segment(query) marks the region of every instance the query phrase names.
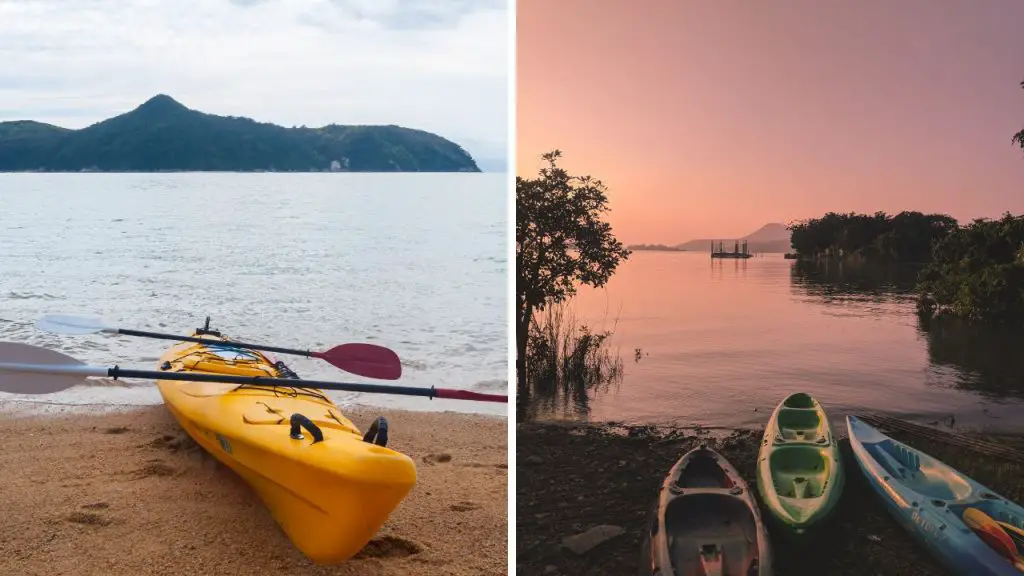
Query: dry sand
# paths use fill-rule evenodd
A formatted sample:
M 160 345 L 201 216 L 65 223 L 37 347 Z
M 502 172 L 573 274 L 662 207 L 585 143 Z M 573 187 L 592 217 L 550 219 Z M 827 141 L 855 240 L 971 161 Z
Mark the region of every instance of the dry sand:
M 197 575 L 491 575 L 507 573 L 507 419 L 450 413 L 384 412 L 391 426 L 389 446 L 410 455 L 418 465 L 419 482 L 374 540 L 354 559 L 339 566 L 317 567 L 296 550 L 255 495 L 241 479 L 194 444 L 162 405 L 126 413 L 51 417 L 0 417 L 0 575 L 133 575 L 156 574 Z M 364 431 L 378 411 L 368 410 L 345 411 Z

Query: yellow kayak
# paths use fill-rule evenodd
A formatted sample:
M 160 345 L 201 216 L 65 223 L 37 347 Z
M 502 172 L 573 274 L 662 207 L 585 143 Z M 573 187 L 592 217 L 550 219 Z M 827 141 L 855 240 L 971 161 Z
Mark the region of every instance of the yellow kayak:
M 198 330 L 193 337 L 208 339 L 209 343 L 181 343 L 170 348 L 160 361 L 160 370 L 246 376 L 296 378 L 296 387 L 242 385 L 162 380 L 156 382 L 166 405 L 187 433 L 208 452 L 239 474 L 256 491 L 289 538 L 301 552 L 318 564 L 344 562 L 364 547 L 415 485 L 417 468 L 409 457 L 386 447 L 386 421 L 375 422 L 366 438 L 320 390 L 301 388 L 301 382 L 284 364 L 276 363 L 260 352 L 235 348 L 216 331 Z

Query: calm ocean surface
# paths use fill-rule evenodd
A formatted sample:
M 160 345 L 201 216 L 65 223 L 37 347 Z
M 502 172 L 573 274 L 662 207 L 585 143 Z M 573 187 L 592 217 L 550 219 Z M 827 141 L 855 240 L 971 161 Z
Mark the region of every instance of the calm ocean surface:
M 99 316 L 113 326 L 186 335 L 211 315 L 211 326 L 238 340 L 320 351 L 340 343 L 364 341 L 391 346 L 403 360 L 403 378 L 390 384 L 448 387 L 507 394 L 507 188 L 504 174 L 181 174 L 0 174 L 0 339 L 51 347 L 93 364 L 152 369 L 170 342 L 119 335 L 57 336 L 36 331 L 32 323 L 43 313 L 64 313 Z M 48 397 L 0 395 L 0 411 L 52 411 L 162 402 L 152 382 L 95 381 Z M 507 415 L 506 405 L 382 395 L 330 392 L 336 402 L 419 410 L 450 410 Z M 303 378 L 366 381 L 318 360 L 279 355 Z
M 796 264 L 775 254 L 743 261 L 713 261 L 704 253 L 635 252 L 603 289 L 582 291 L 573 304 L 575 316 L 597 330 L 614 329 L 613 348 L 621 354 L 625 371 L 622 382 L 592 396 L 588 410 L 568 415 L 600 421 L 716 426 L 760 425 L 767 421 L 773 408 L 788 392 L 810 391 L 829 409 L 833 425 L 842 425 L 843 414 L 867 409 L 927 423 L 954 417 L 955 426 L 1024 431 L 1024 334 L 992 333 L 948 323 L 923 327 L 914 311 L 913 270 Z M 566 417 L 561 407 L 546 416 Z

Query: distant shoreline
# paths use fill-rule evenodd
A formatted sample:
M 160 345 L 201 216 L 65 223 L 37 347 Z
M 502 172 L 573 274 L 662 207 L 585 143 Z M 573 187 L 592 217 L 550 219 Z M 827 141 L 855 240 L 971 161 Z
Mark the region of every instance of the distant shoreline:
M 627 249 L 634 251 L 653 251 L 676 252 L 688 252 L 692 250 L 674 247 L 662 246 L 634 245 L 632 246 L 627 246 Z
M 701 251 L 683 248 L 660 247 L 627 246 L 628 249 L 632 251 L 655 252 L 674 252 L 697 253 L 704 253 L 710 251 Z M 787 254 L 789 253 L 778 251 L 752 251 L 752 253 L 761 254 Z

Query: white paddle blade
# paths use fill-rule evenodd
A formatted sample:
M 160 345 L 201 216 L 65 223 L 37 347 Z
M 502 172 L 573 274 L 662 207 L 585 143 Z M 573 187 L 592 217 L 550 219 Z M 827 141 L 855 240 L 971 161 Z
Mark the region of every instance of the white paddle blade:
M 107 326 L 100 318 L 84 317 L 59 314 L 51 314 L 45 315 L 38 319 L 35 324 L 38 329 L 48 332 L 57 334 L 74 335 L 80 335 L 117 330 Z
M 107 376 L 107 369 L 89 366 L 70 356 L 44 348 L 25 344 L 9 342 L 0 342 L 0 392 L 19 394 L 47 394 L 57 392 L 83 383 L 87 376 Z

